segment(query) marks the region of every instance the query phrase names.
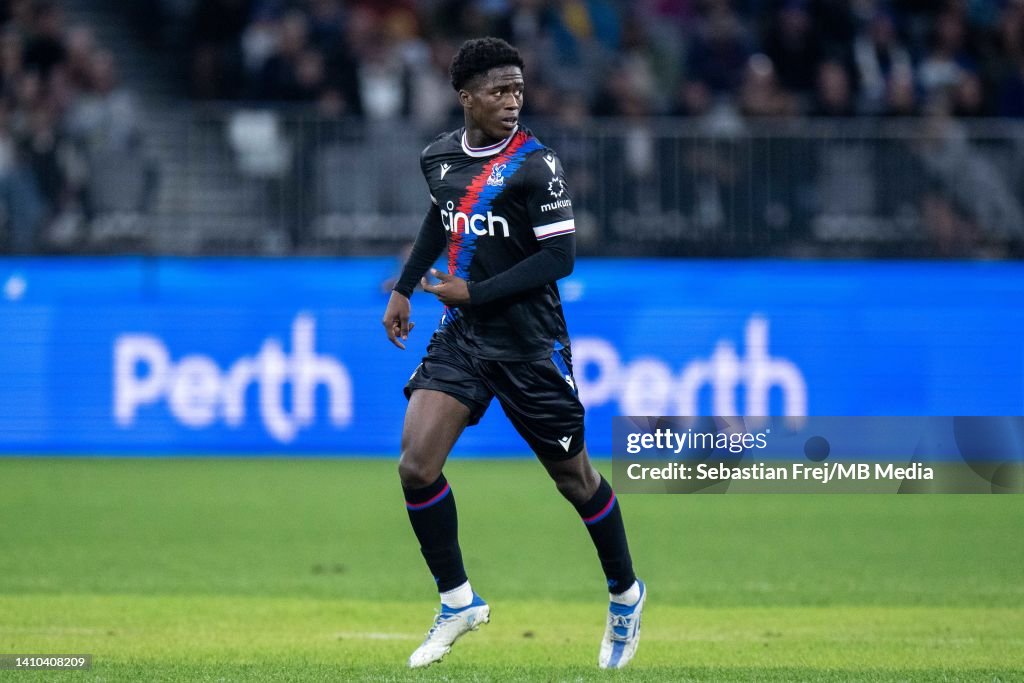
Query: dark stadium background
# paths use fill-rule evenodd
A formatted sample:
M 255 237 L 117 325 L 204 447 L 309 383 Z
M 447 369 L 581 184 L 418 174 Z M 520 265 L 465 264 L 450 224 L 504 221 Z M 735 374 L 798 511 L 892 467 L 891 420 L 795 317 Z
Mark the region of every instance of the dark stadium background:
M 593 444 L 608 444 L 613 415 L 766 408 L 771 413 L 1021 415 L 1024 401 L 1024 2 L 1014 0 L 0 0 L 0 652 L 92 652 L 106 680 L 394 679 L 426 626 L 433 599 L 403 515 L 394 465 L 404 402 L 398 389 L 414 368 L 439 311 L 424 293 L 413 296 L 416 331 L 404 355 L 389 346 L 379 326 L 388 292 L 428 204 L 418 153 L 438 132 L 461 125 L 446 66 L 464 38 L 496 34 L 519 46 L 527 63 L 524 123 L 560 154 L 577 214 L 578 270 L 561 284 Z M 630 675 L 638 680 L 1012 680 L 1023 668 L 1021 497 L 649 496 L 623 497 L 640 569 L 653 591 L 648 636 Z M 434 674 L 473 679 L 577 679 L 591 675 L 601 617 L 583 533 L 494 407 L 456 452 L 450 478 L 458 487 L 472 572 L 493 587 L 496 622 Z M 536 575 L 523 546 L 552 558 L 552 574 Z M 537 515 L 512 526 L 500 505 L 525 505 Z M 774 381 L 760 396 L 747 380 L 768 369 Z M 731 385 L 715 385 L 716 369 L 739 373 Z M 355 627 L 338 615 L 366 615 Z
M 601 255 L 837 257 L 918 256 L 1001 258 L 1021 253 L 1023 173 L 1018 122 L 1024 114 L 1024 10 L 1013 1 L 817 0 L 532 0 L 522 1 L 160 0 L 145 3 L 111 0 L 7 1 L 0 8 L 4 24 L 3 81 L 7 247 L 14 252 L 251 255 L 393 253 L 413 235 L 424 205 L 415 152 L 438 132 L 460 124 L 445 68 L 461 40 L 472 35 L 497 34 L 520 46 L 528 65 L 528 124 L 563 157 L 572 185 L 584 254 Z

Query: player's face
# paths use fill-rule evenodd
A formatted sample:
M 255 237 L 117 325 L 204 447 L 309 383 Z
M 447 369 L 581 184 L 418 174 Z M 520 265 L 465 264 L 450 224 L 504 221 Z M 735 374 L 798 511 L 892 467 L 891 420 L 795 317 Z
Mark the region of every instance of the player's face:
M 515 66 L 505 66 L 492 69 L 471 83 L 469 88 L 462 91 L 460 97 L 467 114 L 467 124 L 472 124 L 482 135 L 486 142 L 496 141 L 506 138 L 518 124 L 520 112 L 524 102 L 524 90 L 525 86 L 521 69 Z

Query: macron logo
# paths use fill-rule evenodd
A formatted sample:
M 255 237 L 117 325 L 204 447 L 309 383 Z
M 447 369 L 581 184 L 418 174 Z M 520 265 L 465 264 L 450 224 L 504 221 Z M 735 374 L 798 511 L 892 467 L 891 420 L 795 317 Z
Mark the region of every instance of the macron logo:
M 571 436 L 568 436 L 558 439 L 559 443 L 568 454 L 572 438 Z
M 555 157 L 550 153 L 543 158 L 546 164 L 554 176 L 556 173 L 556 164 Z
M 440 178 L 443 180 L 448 171 L 450 170 L 451 166 L 449 163 L 442 163 L 440 166 Z

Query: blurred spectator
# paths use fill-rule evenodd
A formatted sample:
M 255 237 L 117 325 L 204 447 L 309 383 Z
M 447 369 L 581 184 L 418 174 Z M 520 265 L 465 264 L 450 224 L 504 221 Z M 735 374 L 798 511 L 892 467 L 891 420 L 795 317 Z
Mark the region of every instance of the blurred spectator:
M 33 10 L 31 32 L 25 45 L 23 60 L 24 68 L 35 71 L 39 74 L 45 84 L 47 84 L 54 69 L 63 65 L 68 57 L 63 35 L 63 17 L 61 9 L 54 3 L 45 1 L 36 3 Z
M 663 112 L 668 109 L 674 84 L 678 78 L 681 65 L 682 51 L 678 48 L 677 33 L 666 31 L 667 27 L 656 27 L 645 22 L 644 18 L 635 12 L 628 12 L 624 15 L 621 56 L 619 62 L 628 73 L 636 91 L 649 103 L 653 111 Z
M 740 93 L 740 108 L 743 114 L 749 117 L 784 117 L 798 114 L 798 108 L 795 99 L 780 87 L 772 61 L 766 55 L 756 54 L 751 57 L 748 63 Z
M 262 65 L 258 93 L 264 98 L 282 101 L 314 101 L 324 79 L 322 55 L 309 45 L 307 16 L 296 9 L 287 13 L 276 25 L 275 50 Z
M 851 47 L 856 31 L 856 19 L 854 15 L 852 0 L 808 0 L 807 4 L 817 36 L 821 43 L 823 58 L 833 60 L 848 66 L 851 59 Z
M 20 33 L 8 24 L 0 35 L 0 88 L 5 99 L 13 97 L 15 85 L 24 68 L 23 55 L 23 42 Z
M 192 35 L 192 83 L 195 96 L 202 99 L 230 97 L 239 95 L 242 84 L 237 76 L 241 73 L 240 62 L 241 58 L 239 40 L 252 15 L 252 0 L 200 0 L 196 5 Z
M 699 24 L 687 57 L 686 72 L 689 79 L 703 82 L 713 94 L 735 92 L 742 82 L 743 71 L 752 52 L 748 33 L 727 0 L 713 0 L 709 5 L 708 13 Z
M 889 89 L 889 82 L 894 72 L 905 73 L 913 67 L 909 52 L 899 41 L 892 15 L 885 11 L 878 11 L 867 25 L 866 30 L 858 33 L 853 46 L 854 61 L 857 71 L 857 79 L 859 86 L 859 111 L 868 114 L 882 113 L 886 107 Z
M 614 53 L 620 46 L 621 32 L 621 23 L 618 11 L 611 2 L 604 0 L 559 0 L 551 4 L 554 10 L 553 17 L 548 29 L 551 33 L 559 58 L 573 64 L 582 64 L 589 54 L 604 52 L 608 54 Z
M 97 47 L 93 32 L 90 28 L 83 26 L 76 26 L 68 31 L 66 44 L 67 48 L 67 78 L 69 86 L 77 92 L 81 92 L 90 89 L 93 65 L 93 57 Z
M 457 104 L 446 70 L 455 53 L 455 48 L 449 41 L 437 39 L 424 47 L 427 53 L 423 59 L 414 63 L 412 67 L 411 96 L 416 105 L 413 109 L 413 119 L 420 130 L 433 132 L 447 124 Z M 532 87 L 530 94 L 532 108 L 541 90 Z
M 763 40 L 765 54 L 771 59 L 778 82 L 782 87 L 798 93 L 811 93 L 815 88 L 817 67 L 822 58 L 821 47 L 805 3 L 798 0 L 787 0 L 769 25 Z
M 402 14 L 389 15 L 383 20 L 364 10 L 355 14 L 361 20 L 352 24 L 359 33 L 353 37 L 353 46 L 358 58 L 358 77 L 359 97 L 364 115 L 371 120 L 380 121 L 410 116 L 412 108 L 412 81 L 413 73 L 405 51 L 405 42 L 413 39 L 412 27 L 408 22 L 408 15 Z
M 980 77 L 974 72 L 965 71 L 953 88 L 951 98 L 951 110 L 954 115 L 961 118 L 978 117 L 986 115 L 982 81 Z
M 966 51 L 964 43 L 966 32 L 963 16 L 955 10 L 947 10 L 938 16 L 928 53 L 918 67 L 918 76 L 926 98 L 941 97 L 947 94 L 957 86 L 966 71 L 974 71 L 975 64 Z
M 674 116 L 697 117 L 705 115 L 712 107 L 713 100 L 710 89 L 702 81 L 690 80 L 684 82 L 678 89 L 676 106 L 671 112 Z
M 447 61 L 462 39 L 483 34 L 501 35 L 521 49 L 531 82 L 530 113 L 536 116 L 557 116 L 558 94 L 569 90 L 582 94 L 596 115 L 618 115 L 641 104 L 649 113 L 715 114 L 717 121 L 729 121 L 740 111 L 751 116 L 803 114 L 831 116 L 916 114 L 923 102 L 936 97 L 959 116 L 1024 115 L 1024 0 L 975 1 L 877 0 L 551 0 L 206 0 L 194 3 L 193 89 L 198 97 L 311 103 L 322 115 L 409 120 L 426 129 L 456 113 L 446 97 Z M 14 0 L 10 6 L 32 37 L 59 23 L 59 14 L 25 13 L 25 0 Z M 84 33 L 70 42 L 68 60 L 75 65 L 76 46 L 89 40 Z M 770 78 L 763 62 L 749 60 L 758 51 L 770 59 Z M 70 86 L 77 87 L 79 68 L 69 67 Z M 916 70 L 912 89 L 906 81 L 907 69 Z
M 1024 233 L 1024 211 L 1003 173 L 969 138 L 966 130 L 940 106 L 933 106 L 926 122 L 927 130 L 918 143 L 920 158 L 937 194 L 946 202 L 950 202 L 964 218 L 991 236 L 1020 238 Z M 964 245 L 956 241 L 957 235 L 947 234 L 944 229 L 953 223 L 945 219 L 937 225 L 943 230 L 935 236 L 938 241 L 943 254 L 951 253 Z
M 106 212 L 139 213 L 149 209 L 157 181 L 155 167 L 144 151 L 137 107 L 133 95 L 120 86 L 113 54 L 105 50 L 97 50 L 91 58 L 90 89 L 79 97 L 66 116 L 65 128 L 90 170 L 81 198 L 83 214 L 88 220 Z
M 888 116 L 901 117 L 914 116 L 918 115 L 918 96 L 912 68 L 908 66 L 903 68 L 895 68 L 890 74 L 886 86 L 886 97 L 884 114 Z
M 6 27 L 24 37 L 28 35 L 32 29 L 33 14 L 35 5 L 34 0 L 10 0 L 0 5 L 0 18 L 4 23 Z
M 638 7 L 639 11 L 650 19 L 653 24 L 662 25 L 668 25 L 677 31 L 684 29 L 696 16 L 700 0 L 639 0 L 631 4 Z
M 997 113 L 1001 116 L 1024 118 L 1024 0 L 1012 0 L 1007 5 L 998 23 L 998 32 L 999 42 L 1006 57 L 1004 73 L 998 78 Z
M 815 109 L 811 112 L 818 116 L 831 117 L 849 117 L 855 113 L 854 104 L 849 75 L 847 71 L 842 64 L 836 61 L 826 61 L 819 66 Z
M 586 87 L 593 93 L 603 79 L 605 69 L 614 62 L 617 54 L 621 48 L 622 30 L 622 18 L 618 9 L 609 0 L 554 0 L 548 4 L 544 25 L 547 39 L 539 60 L 544 73 L 554 86 L 563 89 Z
M 999 42 L 1007 61 L 1012 64 L 1020 64 L 1024 59 L 1024 0 L 1010 0 L 1006 5 L 998 21 L 997 30 Z
M 0 228 L 0 232 L 6 232 L 6 246 L 15 253 L 28 253 L 34 250 L 38 237 L 38 233 L 45 215 L 45 207 L 34 173 L 21 161 L 17 145 L 9 130 L 6 109 L 0 108 Z
M 128 94 L 117 86 L 114 55 L 99 46 L 89 26 L 65 27 L 61 4 L 48 0 L 15 0 L 4 4 L 2 18 L 6 20 L 0 30 L 0 225 L 6 228 L 6 246 L 18 252 L 78 246 L 84 236 L 82 219 L 91 217 L 101 186 L 123 193 L 126 186 L 155 177 L 151 168 L 133 164 L 141 143 L 136 107 Z M 122 177 L 113 182 L 104 182 L 106 169 L 116 169 Z
M 272 11 L 264 10 L 256 12 L 251 20 L 239 37 L 240 59 L 244 82 L 255 97 L 259 95 L 260 82 L 266 63 L 277 53 L 280 28 L 279 17 Z M 219 90 L 219 85 L 210 82 L 206 87 Z M 224 97 L 227 93 L 220 93 L 216 96 Z
M 688 127 L 696 133 L 711 135 L 733 136 L 744 130 L 744 123 L 739 111 L 730 98 L 714 97 L 704 83 L 697 81 L 690 81 L 683 84 L 679 91 L 677 107 L 672 113 L 677 115 L 689 117 L 692 121 L 688 122 Z
M 112 53 L 106 50 L 93 51 L 90 59 L 87 85 L 89 89 L 79 97 L 67 115 L 65 124 L 69 133 L 81 143 L 90 155 L 103 151 L 124 154 L 132 152 L 142 143 L 137 109 L 133 96 L 119 85 L 115 61 Z
M 336 45 L 342 41 L 346 18 L 345 10 L 341 0 L 309 0 L 309 10 L 310 24 L 309 31 L 311 43 L 324 53 L 332 51 Z
M 27 112 L 21 124 L 20 154 L 31 169 L 37 186 L 52 218 L 58 218 L 74 212 L 81 198 L 80 194 L 86 170 L 71 141 L 58 125 L 58 113 L 53 105 L 45 101 L 41 101 Z M 30 81 L 26 81 L 26 88 L 35 87 L 28 85 Z
M 651 110 L 649 95 L 651 90 L 649 82 L 640 77 L 626 64 L 618 64 L 609 72 L 596 96 L 592 111 L 595 116 L 616 117 L 626 117 L 649 114 Z
M 516 0 L 507 4 L 506 10 L 496 17 L 494 23 L 494 33 L 511 43 L 523 47 L 538 43 L 546 38 L 547 26 L 552 20 L 552 14 L 545 0 Z

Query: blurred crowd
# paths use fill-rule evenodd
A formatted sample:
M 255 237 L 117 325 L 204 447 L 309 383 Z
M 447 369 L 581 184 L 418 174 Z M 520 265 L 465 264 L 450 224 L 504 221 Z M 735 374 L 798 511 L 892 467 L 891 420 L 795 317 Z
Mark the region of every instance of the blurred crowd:
M 130 94 L 119 87 L 114 55 L 99 44 L 89 26 L 68 26 L 61 5 L 47 0 L 0 0 L 0 197 L 0 232 L 7 248 L 18 253 L 38 249 L 40 240 L 68 241 L 79 232 L 81 223 L 96 210 L 95 170 L 107 163 L 114 164 L 139 146 L 137 109 Z
M 188 188 L 196 153 L 216 171 L 229 153 L 238 177 L 216 172 L 215 192 L 184 194 L 198 209 L 160 202 L 185 215 L 220 208 L 242 178 L 257 186 L 233 213 L 283 219 L 295 247 L 334 235 L 353 243 L 419 208 L 423 198 L 412 148 L 461 117 L 446 74 L 452 56 L 466 37 L 497 34 L 520 48 L 526 62 L 530 124 L 563 157 L 581 212 L 580 244 L 603 248 L 610 236 L 625 248 L 644 240 L 735 245 L 739 235 L 748 235 L 751 251 L 773 242 L 924 240 L 940 255 L 972 254 L 975 245 L 1024 241 L 1024 139 L 1004 122 L 967 124 L 969 117 L 1024 118 L 1024 0 L 156 0 L 106 0 L 92 4 L 124 12 L 122 31 L 142 30 L 178 60 L 165 74 L 186 73 L 192 99 L 234 102 L 195 124 L 203 143 L 197 150 L 150 143 L 174 161 L 163 168 L 166 187 Z M 88 26 L 73 25 L 55 0 L 0 0 L 0 247 L 16 251 L 89 248 L 96 241 L 98 218 L 143 216 L 155 202 L 156 167 L 144 158 L 137 103 L 118 80 L 117 62 Z M 300 103 L 298 117 L 248 103 Z M 141 50 L 120 60 L 160 60 L 158 52 Z M 671 116 L 693 117 L 681 128 Z
M 192 84 L 196 98 L 313 102 L 327 115 L 349 114 L 373 119 L 408 118 L 432 126 L 450 115 L 453 103 L 446 76 L 447 65 L 463 38 L 485 35 L 499 35 L 519 47 L 527 61 L 530 111 L 533 115 L 578 116 L 703 115 L 720 108 L 748 117 L 915 115 L 941 108 L 957 116 L 1024 117 L 1024 0 L 201 0 L 163 0 L 181 13 L 188 10 L 186 35 L 192 44 Z
M 794 239 L 872 242 L 899 236 L 928 242 L 927 253 L 967 255 L 985 241 L 1019 239 L 1024 231 L 1024 154 L 1016 144 L 978 142 L 960 121 L 981 117 L 1024 118 L 1024 0 L 204 0 L 191 6 L 179 33 L 192 43 L 191 84 L 196 98 L 307 103 L 327 117 L 356 116 L 370 123 L 401 122 L 387 130 L 434 132 L 462 119 L 446 75 L 450 60 L 465 38 L 484 35 L 502 36 L 522 51 L 527 71 L 527 109 L 534 128 L 562 154 L 580 206 L 597 207 L 596 230 L 579 233 L 581 244 L 606 244 L 611 235 L 626 245 L 654 237 L 672 245 L 687 235 L 710 243 L 719 234 L 746 230 L 766 239 L 776 232 Z M 761 138 L 736 134 L 755 129 L 754 120 L 808 128 L 808 119 L 856 118 L 868 125 L 890 118 L 923 117 L 886 144 L 879 137 L 853 142 L 829 132 Z M 700 140 L 658 135 L 658 117 L 692 116 L 686 128 Z M 616 133 L 582 141 L 581 134 L 605 118 Z M 341 151 L 364 169 L 379 161 L 376 147 L 363 159 L 354 148 Z M 394 173 L 368 182 L 365 196 Z

